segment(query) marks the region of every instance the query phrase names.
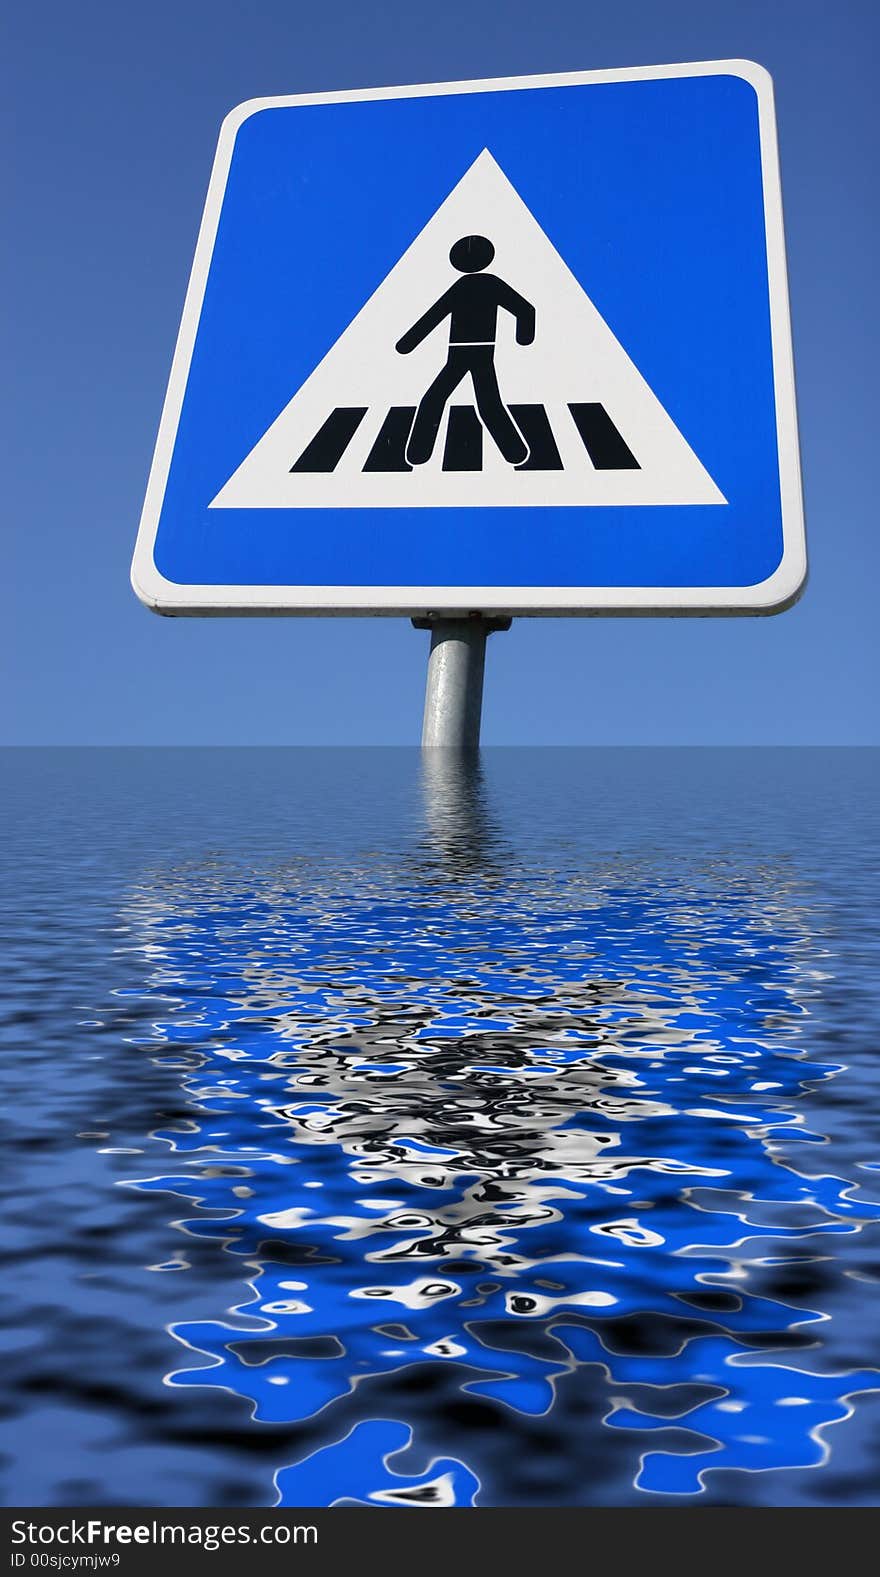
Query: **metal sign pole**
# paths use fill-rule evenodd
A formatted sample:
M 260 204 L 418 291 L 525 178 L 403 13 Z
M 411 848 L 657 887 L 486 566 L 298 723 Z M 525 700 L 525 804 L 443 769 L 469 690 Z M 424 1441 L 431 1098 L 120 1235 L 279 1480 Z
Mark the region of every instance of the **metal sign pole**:
M 431 630 L 422 737 L 422 748 L 440 746 L 473 751 L 479 747 L 486 643 L 489 633 L 510 629 L 511 619 L 488 619 L 476 615 L 463 618 L 421 618 L 412 620 L 414 628 Z

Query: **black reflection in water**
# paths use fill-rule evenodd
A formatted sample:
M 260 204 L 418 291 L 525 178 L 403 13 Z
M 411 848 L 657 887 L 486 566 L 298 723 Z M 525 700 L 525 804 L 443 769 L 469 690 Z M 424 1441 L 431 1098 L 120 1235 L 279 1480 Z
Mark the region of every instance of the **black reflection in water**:
M 183 1273 L 206 1244 L 241 1270 L 234 1307 L 171 1322 L 182 1355 L 171 1384 L 229 1391 L 252 1404 L 254 1449 L 270 1447 L 266 1498 L 293 1504 L 577 1504 L 709 1494 L 720 1470 L 726 1500 L 750 1499 L 754 1473 L 823 1466 L 829 1455 L 828 1425 L 848 1419 L 858 1394 L 877 1387 L 877 1375 L 857 1353 L 841 1359 L 828 1309 L 862 1231 L 879 1213 L 850 1184 L 797 1161 L 824 1139 L 805 1119 L 811 1093 L 838 1070 L 810 1058 L 804 1032 L 818 975 L 808 919 L 793 883 L 773 867 L 741 863 L 527 867 L 492 820 L 479 765 L 441 752 L 424 765 L 425 833 L 401 863 L 301 861 L 265 873 L 237 874 L 224 864 L 167 872 L 132 894 L 127 915 L 149 960 L 150 1057 L 179 1081 L 182 1109 L 150 1136 L 161 1170 L 129 1185 L 187 1200 L 173 1253 L 153 1270 Z

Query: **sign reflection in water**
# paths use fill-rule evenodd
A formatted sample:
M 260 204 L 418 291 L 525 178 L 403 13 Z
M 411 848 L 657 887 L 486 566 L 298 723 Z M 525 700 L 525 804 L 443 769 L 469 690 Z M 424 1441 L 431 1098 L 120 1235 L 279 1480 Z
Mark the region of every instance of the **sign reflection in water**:
M 425 762 L 425 831 L 401 864 L 377 854 L 353 863 L 298 856 L 270 871 L 247 872 L 222 863 L 155 874 L 132 896 L 129 915 L 149 953 L 156 1055 L 179 1063 L 191 1118 L 152 1136 L 160 1174 L 130 1184 L 185 1198 L 179 1261 L 185 1264 L 187 1235 L 219 1239 L 241 1269 L 241 1301 L 209 1322 L 171 1325 L 183 1352 L 171 1385 L 224 1387 L 253 1401 L 254 1421 L 299 1424 L 297 1459 L 279 1463 L 266 1497 L 290 1504 L 580 1504 L 683 1495 L 749 1500 L 755 1472 L 820 1467 L 859 1393 L 878 1388 L 877 1373 L 840 1360 L 827 1308 L 828 1261 L 842 1265 L 863 1224 L 880 1210 L 815 1163 L 817 1088 L 838 1070 L 811 1057 L 806 1031 L 817 982 L 816 951 L 794 881 L 769 863 L 608 860 L 606 868 L 523 864 L 495 825 L 478 766 Z

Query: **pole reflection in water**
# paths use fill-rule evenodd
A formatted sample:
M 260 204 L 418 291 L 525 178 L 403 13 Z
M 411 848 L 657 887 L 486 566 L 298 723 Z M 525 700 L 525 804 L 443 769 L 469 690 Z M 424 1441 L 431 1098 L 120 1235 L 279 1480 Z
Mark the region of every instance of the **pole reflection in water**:
M 269 1470 L 266 1499 L 291 1504 L 595 1504 L 697 1496 L 743 1502 L 760 1497 L 757 1474 L 821 1467 L 860 1393 L 878 1388 L 877 1372 L 855 1361 L 830 1312 L 876 1204 L 814 1162 L 822 1107 L 812 1096 L 838 1069 L 811 1056 L 804 1033 L 820 977 L 807 914 L 792 877 L 756 860 L 609 859 L 604 870 L 558 859 L 527 865 L 494 821 L 479 763 L 439 751 L 423 763 L 424 831 L 399 862 L 378 854 L 355 863 L 303 858 L 254 875 L 223 864 L 167 872 L 132 894 L 128 915 L 149 955 L 149 988 L 159 1000 L 152 1053 L 180 1066 L 189 1118 L 151 1136 L 161 1171 L 128 1184 L 185 1200 L 176 1264 L 186 1266 L 187 1237 L 218 1239 L 241 1281 L 238 1300 L 211 1320 L 171 1325 L 182 1352 L 171 1385 L 226 1388 L 254 1403 L 254 1427 L 288 1425 L 288 1455 Z
M 490 814 L 483 765 L 478 753 L 434 747 L 421 752 L 420 772 L 426 830 L 418 848 L 426 877 L 435 870 L 449 877 L 457 875 L 467 883 L 476 873 L 485 874 L 488 870 L 503 871 L 505 852 L 500 834 Z

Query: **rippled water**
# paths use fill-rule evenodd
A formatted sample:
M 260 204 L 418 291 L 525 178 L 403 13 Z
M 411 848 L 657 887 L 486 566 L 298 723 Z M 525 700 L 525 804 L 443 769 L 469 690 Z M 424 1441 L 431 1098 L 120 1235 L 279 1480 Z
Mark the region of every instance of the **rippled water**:
M 487 751 L 480 767 L 422 763 L 414 751 L 19 751 L 5 756 L 3 1107 L 12 1130 L 2 1188 L 4 1268 L 4 1499 L 8 1503 L 503 1505 L 877 1503 L 880 1498 L 880 1180 L 876 869 L 877 753 L 857 751 Z

